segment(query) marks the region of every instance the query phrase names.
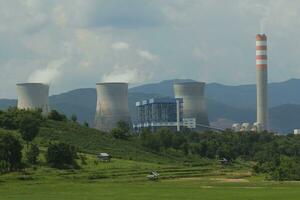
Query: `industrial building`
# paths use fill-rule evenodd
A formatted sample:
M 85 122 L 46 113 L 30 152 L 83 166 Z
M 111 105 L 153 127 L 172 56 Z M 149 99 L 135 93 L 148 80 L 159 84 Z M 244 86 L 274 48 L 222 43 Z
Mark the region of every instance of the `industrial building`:
M 175 83 L 174 86 L 174 90 L 175 98 L 178 99 L 183 99 L 183 118 L 187 119 L 194 118 L 196 121 L 197 126 L 196 129 L 199 130 L 207 129 L 210 125 L 209 124 L 208 116 L 206 108 L 205 97 L 205 83 L 203 82 L 185 82 L 181 83 Z
M 111 82 L 113 83 L 99 83 L 96 85 L 97 95 L 97 103 L 95 119 L 95 128 L 105 131 L 110 131 L 117 126 L 118 122 L 123 121 L 131 125 L 131 118 L 129 113 L 128 102 L 128 83 Z
M 49 85 L 44 84 L 40 83 L 21 83 L 16 85 L 17 89 L 18 100 L 18 104 L 17 105 L 18 109 L 28 109 L 32 110 L 37 109 L 41 109 L 43 114 L 48 114 L 50 109 L 49 108 L 48 98 L 49 94 Z
M 175 98 L 159 98 L 141 101 L 142 102 L 136 102 L 136 106 L 137 118 L 135 121 L 133 126 L 136 131 L 138 131 L 144 128 L 149 128 L 153 131 L 163 127 L 167 127 L 171 129 L 179 131 L 183 127 L 199 131 L 207 130 L 212 129 L 216 130 L 218 129 L 209 126 L 208 116 L 206 109 L 204 93 L 205 83 L 201 82 L 186 82 L 182 83 L 174 83 L 174 90 Z
M 294 129 L 294 135 L 300 135 L 300 129 Z
M 182 99 L 168 98 L 151 98 L 153 99 L 145 100 L 140 102 L 136 102 L 136 108 L 137 118 L 133 124 L 133 128 L 137 132 L 144 128 L 150 128 L 152 132 L 163 127 L 167 127 L 174 130 L 180 130 L 180 125 L 181 127 L 183 122 L 182 113 L 183 113 L 182 106 L 183 102 Z
M 251 131 L 254 132 L 258 132 L 258 131 L 260 127 L 259 128 L 258 123 L 254 123 L 253 126 L 251 123 L 245 122 L 243 123 L 234 123 L 232 126 L 231 130 L 233 130 L 235 132 L 247 132 Z
M 256 37 L 256 61 L 257 83 L 257 122 L 258 132 L 266 130 L 268 130 L 268 72 L 267 51 L 267 36 L 264 34 L 257 34 Z

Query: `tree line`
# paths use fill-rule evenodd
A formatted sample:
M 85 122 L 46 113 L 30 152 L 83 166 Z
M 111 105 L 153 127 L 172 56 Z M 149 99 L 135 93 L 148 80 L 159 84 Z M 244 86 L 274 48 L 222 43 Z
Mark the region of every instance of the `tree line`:
M 41 124 L 47 120 L 64 121 L 68 120 L 66 116 L 54 110 L 50 112 L 50 113 L 47 117 L 43 116 L 41 110 L 30 111 L 28 110 L 20 110 L 15 108 L 11 108 L 6 111 L 0 111 L 0 126 L 3 130 L 0 131 L 0 174 L 13 171 L 22 170 L 28 166 L 37 165 L 40 154 L 40 146 L 32 141 L 37 137 Z M 75 160 L 78 158 L 77 149 L 69 144 L 61 143 L 50 143 L 44 155 L 49 166 L 57 168 L 73 168 L 78 166 Z M 70 120 L 76 123 L 77 118 L 73 115 Z M 25 159 L 22 158 L 22 149 L 25 149 Z M 19 135 L 14 133 L 19 132 Z

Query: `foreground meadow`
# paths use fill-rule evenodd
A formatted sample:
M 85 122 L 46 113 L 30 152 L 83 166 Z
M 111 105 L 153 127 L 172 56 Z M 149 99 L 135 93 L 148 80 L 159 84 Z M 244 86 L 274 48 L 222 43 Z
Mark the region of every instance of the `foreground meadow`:
M 80 170 L 57 170 L 43 166 L 36 169 L 32 168 L 22 172 L 11 173 L 0 176 L 0 200 L 65 200 L 69 199 L 76 200 L 94 200 L 103 199 L 107 200 L 120 199 L 138 200 L 169 199 L 176 200 L 188 199 L 223 200 L 230 199 L 260 200 L 299 199 L 300 193 L 300 182 L 283 182 L 265 181 L 264 177 L 253 175 L 246 164 L 235 163 L 234 165 L 225 167 L 213 162 L 203 162 L 202 165 L 194 166 L 157 164 L 127 160 L 115 159 L 110 163 L 95 163 L 95 156 L 87 155 L 88 159 L 86 165 L 82 165 Z M 146 176 L 150 170 L 156 170 L 161 174 L 161 179 L 155 182 L 146 180 Z
M 228 199 L 267 200 L 282 200 L 280 199 L 298 200 L 300 195 L 300 183 L 284 183 L 248 181 L 243 180 L 209 179 L 175 179 L 156 182 L 147 182 L 143 181 L 131 182 L 89 182 L 64 181 L 56 182 L 41 182 L 37 181 L 21 182 L 13 182 L 0 185 L 0 199 L 7 200 L 56 200 L 64 200 L 69 199 L 76 200 L 121 199 L 136 200 L 171 199 L 176 200 L 189 199 L 224 200 Z

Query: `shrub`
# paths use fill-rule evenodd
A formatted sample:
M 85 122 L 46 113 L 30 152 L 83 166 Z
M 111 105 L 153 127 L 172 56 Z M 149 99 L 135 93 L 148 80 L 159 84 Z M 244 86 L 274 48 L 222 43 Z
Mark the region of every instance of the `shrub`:
M 30 147 L 30 149 L 26 152 L 26 156 L 27 160 L 30 164 L 35 164 L 37 163 L 37 159 L 39 155 L 40 151 L 38 146 L 34 144 L 33 143 Z
M 56 121 L 66 121 L 67 119 L 67 118 L 64 114 L 60 114 L 58 111 L 54 110 L 52 110 L 49 115 L 48 118 L 49 119 Z
M 27 115 L 29 116 L 26 116 L 21 119 L 19 127 L 22 138 L 26 141 L 28 147 L 28 143 L 32 141 L 35 138 L 39 131 L 39 126 L 40 122 L 35 118 L 33 116 Z
M 4 160 L 0 160 L 0 174 L 3 174 L 9 172 L 10 168 L 10 167 L 9 163 Z
M 112 128 L 111 134 L 114 138 L 118 139 L 122 139 L 124 140 L 128 139 L 129 136 L 127 132 L 125 132 L 120 128 L 114 128 L 113 130 Z
M 78 166 L 75 160 L 78 157 L 77 154 L 75 147 L 72 146 L 64 143 L 59 143 L 55 144 L 50 144 L 50 145 L 47 150 L 46 154 L 46 158 L 47 162 L 51 167 L 58 168 L 71 168 L 78 167 Z
M 9 171 L 17 170 L 21 168 L 21 162 L 22 156 L 21 149 L 22 151 L 22 146 L 18 139 L 17 140 L 14 136 L 7 134 L 1 134 L 0 137 L 0 161 L 2 161 L 2 168 L 8 168 L 8 172 Z
M 71 119 L 72 120 L 70 121 L 77 122 L 77 116 L 74 114 L 72 114 Z

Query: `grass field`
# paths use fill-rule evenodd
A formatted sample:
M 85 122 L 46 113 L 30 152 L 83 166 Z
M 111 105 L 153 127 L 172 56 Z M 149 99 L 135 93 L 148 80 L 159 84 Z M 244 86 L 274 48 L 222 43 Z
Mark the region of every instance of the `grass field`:
M 214 199 L 239 199 L 254 200 L 299 199 L 300 193 L 300 183 L 294 182 L 278 182 L 264 181 L 264 177 L 252 176 L 246 163 L 242 164 L 237 163 L 231 166 L 225 167 L 211 161 L 202 161 L 198 166 L 172 165 L 158 164 L 127 160 L 115 159 L 110 163 L 97 163 L 93 155 L 87 155 L 87 165 L 82 165 L 80 170 L 56 170 L 43 166 L 36 169 L 28 169 L 23 172 L 11 173 L 0 176 L 0 200 L 60 200 L 73 199 L 71 200 L 116 199 L 144 200 L 163 199 L 207 199 L 205 200 Z M 161 179 L 156 182 L 148 181 L 146 178 L 147 173 L 152 170 L 157 170 L 161 175 Z
M 65 200 L 69 199 L 76 200 L 90 200 L 103 199 L 107 200 L 114 199 L 147 200 L 160 199 L 171 199 L 175 200 L 190 199 L 222 200 L 230 199 L 265 200 L 280 200 L 285 199 L 294 200 L 299 199 L 300 193 L 300 183 L 285 183 L 263 182 L 252 181 L 248 182 L 240 182 L 234 183 L 207 179 L 207 178 L 201 179 L 173 179 L 156 182 L 136 181 L 130 181 L 123 183 L 106 181 L 92 182 L 70 181 L 48 182 L 31 181 L 23 182 L 15 182 L 0 184 L 0 199 L 7 200 L 42 200 Z
M 96 130 L 80 126 L 76 123 L 47 121 L 43 126 L 35 142 L 39 144 L 42 151 L 39 158 L 39 165 L 32 167 L 28 167 L 23 171 L 0 175 L 0 200 L 92 200 L 96 199 L 111 200 L 162 200 L 166 199 L 179 200 L 187 199 L 224 200 L 286 200 L 300 199 L 300 182 L 278 182 L 266 181 L 265 177 L 252 174 L 253 163 L 239 160 L 228 166 L 222 166 L 217 161 L 196 157 L 187 157 L 178 152 L 171 152 L 160 154 L 146 150 L 134 140 L 123 141 L 114 139 Z M 47 144 L 54 141 L 66 142 L 79 148 L 80 154 L 86 156 L 86 164 L 79 159 L 77 161 L 81 169 L 76 170 L 57 170 L 47 166 L 44 156 Z M 106 163 L 98 162 L 96 156 L 100 152 L 107 152 L 114 156 L 112 162 Z M 160 173 L 160 180 L 155 182 L 147 180 L 146 175 L 151 171 L 156 171 Z M 16 131 L 10 131 L 10 133 L 20 137 Z

